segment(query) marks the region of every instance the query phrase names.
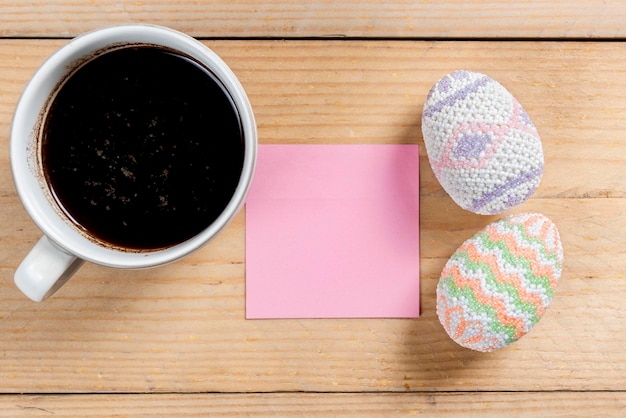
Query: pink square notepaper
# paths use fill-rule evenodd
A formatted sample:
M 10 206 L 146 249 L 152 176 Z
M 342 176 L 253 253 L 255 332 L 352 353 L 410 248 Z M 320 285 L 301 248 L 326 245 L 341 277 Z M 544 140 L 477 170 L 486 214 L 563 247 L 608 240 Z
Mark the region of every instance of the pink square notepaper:
M 260 145 L 254 180 L 246 203 L 246 318 L 410 318 L 419 316 L 419 145 Z

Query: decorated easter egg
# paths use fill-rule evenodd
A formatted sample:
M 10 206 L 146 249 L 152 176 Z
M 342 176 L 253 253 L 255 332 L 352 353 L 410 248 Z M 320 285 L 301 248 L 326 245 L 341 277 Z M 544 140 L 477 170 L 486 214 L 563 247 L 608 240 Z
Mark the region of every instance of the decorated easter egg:
M 544 161 L 541 141 L 536 128 L 528 115 L 517 100 L 498 82 L 483 74 L 469 71 L 456 71 L 440 79 L 430 91 L 424 105 L 422 117 L 422 131 L 429 162 L 438 181 L 455 202 L 465 209 L 478 214 L 496 214 L 501 213 L 527 200 L 538 187 L 543 173 Z
M 553 222 L 543 215 L 534 213 L 511 215 L 489 225 L 461 245 L 450 258 L 443 269 L 437 288 L 437 314 L 448 335 L 461 346 L 483 352 L 490 352 L 506 346 L 524 336 L 540 320 L 553 297 L 562 269 L 563 251 L 559 233 Z

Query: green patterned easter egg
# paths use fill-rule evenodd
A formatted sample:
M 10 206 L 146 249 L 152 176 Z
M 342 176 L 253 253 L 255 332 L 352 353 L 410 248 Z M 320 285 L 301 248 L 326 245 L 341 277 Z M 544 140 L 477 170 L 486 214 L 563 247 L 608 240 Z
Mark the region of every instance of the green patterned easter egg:
M 522 337 L 538 322 L 551 302 L 562 270 L 563 250 L 559 232 L 551 220 L 540 214 L 519 214 L 506 217 L 489 225 L 461 245 L 447 262 L 441 274 L 437 289 L 437 314 L 448 335 L 461 346 L 483 352 L 490 352 L 506 346 Z

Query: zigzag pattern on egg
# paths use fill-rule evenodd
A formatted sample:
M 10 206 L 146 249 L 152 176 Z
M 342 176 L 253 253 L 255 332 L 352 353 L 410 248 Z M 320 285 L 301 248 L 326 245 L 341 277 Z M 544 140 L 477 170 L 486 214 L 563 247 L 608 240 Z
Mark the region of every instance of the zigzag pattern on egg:
M 460 70 L 447 75 L 435 84 L 428 94 L 422 116 L 422 130 L 430 164 L 436 177 L 455 202 L 465 209 L 480 214 L 494 214 L 501 213 L 525 201 L 537 189 L 542 176 L 544 163 L 541 142 L 536 128 L 519 102 L 498 82 L 483 74 Z
M 508 345 L 525 335 L 540 319 L 551 301 L 562 270 L 563 251 L 558 230 L 548 218 L 540 214 L 511 215 L 491 224 L 461 245 L 449 260 L 443 269 L 437 289 L 437 314 L 448 335 L 460 345 L 477 351 L 490 352 Z

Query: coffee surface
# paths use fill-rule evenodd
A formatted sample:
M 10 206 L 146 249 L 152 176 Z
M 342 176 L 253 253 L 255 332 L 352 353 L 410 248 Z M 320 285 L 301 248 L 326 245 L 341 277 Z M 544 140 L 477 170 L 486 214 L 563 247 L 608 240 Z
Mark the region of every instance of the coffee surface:
M 44 174 L 54 196 L 66 214 L 88 234 L 107 243 L 130 249 L 160 249 L 180 243 L 192 237 L 210 225 L 228 204 L 237 186 L 243 166 L 244 148 L 241 125 L 237 111 L 228 93 L 212 73 L 188 57 L 154 46 L 133 46 L 109 51 L 96 57 L 80 67 L 64 83 L 51 103 L 43 125 L 41 155 Z

